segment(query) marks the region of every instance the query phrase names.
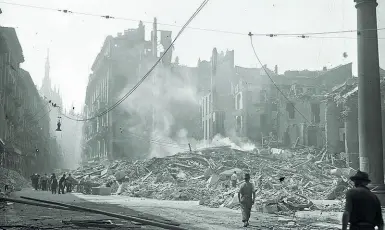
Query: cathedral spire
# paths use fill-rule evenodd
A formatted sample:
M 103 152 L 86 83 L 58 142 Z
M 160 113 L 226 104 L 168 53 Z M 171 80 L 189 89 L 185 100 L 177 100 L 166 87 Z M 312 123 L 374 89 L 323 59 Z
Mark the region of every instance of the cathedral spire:
M 49 48 L 47 51 L 47 55 L 45 65 L 45 73 L 42 84 L 41 89 L 41 93 L 48 98 L 51 97 L 51 86 L 50 71 L 49 54 Z
M 45 74 L 44 79 L 50 79 L 50 75 L 49 77 L 50 72 L 50 68 L 49 55 L 49 48 L 47 51 L 47 55 L 45 65 Z

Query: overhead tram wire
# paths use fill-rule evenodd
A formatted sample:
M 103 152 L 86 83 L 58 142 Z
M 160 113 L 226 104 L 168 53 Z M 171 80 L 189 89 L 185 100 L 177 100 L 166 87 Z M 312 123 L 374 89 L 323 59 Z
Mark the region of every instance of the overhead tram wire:
M 48 105 L 52 105 L 50 104 L 52 103 L 48 102 L 44 105 L 31 116 L 32 117 L 25 122 L 28 123 L 35 121 L 34 120 L 41 111 L 45 111 L 44 110 Z M 14 138 L 15 137 L 16 139 L 16 137 L 19 133 L 24 127 L 18 127 L 18 128 L 15 132 Z M 51 107 L 48 112 L 47 112 L 41 117 L 36 120 L 37 123 L 51 111 Z M 13 141 L 11 140 L 13 139 L 9 140 L 7 141 Z
M 184 30 L 206 5 L 209 1 L 210 0 L 204 0 L 202 3 L 190 18 L 185 24 L 179 32 L 171 43 L 170 45 L 157 60 L 153 66 L 150 69 L 132 89 L 119 100 L 117 102 L 101 113 L 89 118 L 79 119 L 74 118 L 70 117 L 65 114 L 62 113 L 63 116 L 69 119 L 76 121 L 87 121 L 95 119 L 104 115 L 108 113 L 114 109 L 119 105 L 133 93 L 144 81 L 152 72 L 161 61 L 163 58 L 167 53 L 173 46 L 176 41 L 180 36 L 183 32 Z
M 41 120 L 47 115 L 51 112 L 52 108 L 50 108 L 47 112 L 38 119 L 37 119 L 35 124 L 28 126 L 27 126 L 25 131 L 31 131 L 32 129 L 33 128 L 38 125 L 40 120 Z M 15 143 L 15 140 L 18 139 L 18 135 L 15 134 L 12 139 L 6 141 L 9 141 L 11 143 Z
M 253 35 L 251 32 L 249 33 L 251 46 L 254 54 L 259 63 L 262 67 L 264 71 L 273 84 L 279 92 L 288 102 L 292 103 L 292 102 L 280 88 L 275 82 L 273 78 L 270 75 L 270 74 L 260 59 L 257 53 L 256 52 L 253 42 Z M 307 122 L 311 123 L 307 117 L 293 105 L 294 110 L 298 112 Z
M 81 12 L 74 11 L 66 9 L 53 8 L 31 5 L 15 3 L 10 2 L 0 1 L 3 4 L 21 7 L 30 8 L 41 10 L 53 11 L 63 13 L 70 15 L 80 15 L 107 19 L 116 20 L 120 20 L 137 22 L 141 21 L 147 24 L 152 24 L 153 22 L 129 18 L 115 16 Z M 292 33 L 254 33 L 253 36 L 281 37 L 287 37 L 310 38 L 327 38 L 325 37 L 311 37 L 317 35 L 340 34 L 345 33 L 357 33 L 361 31 L 370 31 L 375 30 L 379 31 L 381 30 L 385 30 L 385 28 L 375 28 L 377 29 L 358 30 L 354 29 L 350 30 L 342 30 L 332 31 L 314 32 Z M 238 35 L 243 36 L 247 36 L 246 33 L 231 31 L 219 30 L 206 28 L 192 27 L 185 27 L 188 29 L 220 33 Z M 166 23 L 158 23 L 156 24 L 165 26 L 183 28 L 184 26 Z M 329 38 L 334 38 L 357 39 L 353 37 L 349 38 L 339 37 L 326 37 Z M 377 38 L 380 39 L 385 39 L 385 38 Z M 371 39 L 376 39 L 375 37 Z

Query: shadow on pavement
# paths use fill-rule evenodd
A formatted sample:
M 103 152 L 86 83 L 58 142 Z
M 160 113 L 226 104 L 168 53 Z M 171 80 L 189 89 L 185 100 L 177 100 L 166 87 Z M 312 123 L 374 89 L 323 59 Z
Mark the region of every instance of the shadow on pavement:
M 107 229 L 120 229 L 124 228 L 135 229 L 161 229 L 161 228 L 150 226 L 143 226 L 142 224 L 127 220 L 123 220 L 103 215 L 95 214 L 87 212 L 83 212 L 55 209 L 8 202 L 5 206 L 2 212 L 0 222 L 0 228 L 3 226 L 18 226 L 18 230 L 22 227 L 26 227 L 26 229 L 42 229 L 48 226 L 54 228 L 67 229 L 65 222 L 72 220 L 78 221 L 91 220 L 111 220 L 112 223 L 120 226 Z M 20 199 L 21 196 L 44 200 L 57 202 L 79 206 L 92 209 L 96 209 L 108 212 L 137 217 L 150 220 L 159 221 L 164 223 L 177 222 L 173 220 L 169 220 L 161 217 L 136 211 L 132 209 L 115 204 L 97 203 L 88 201 L 79 197 L 79 194 L 74 193 L 58 194 L 52 194 L 47 191 L 37 191 L 30 189 L 26 189 L 12 194 L 11 198 L 15 198 Z M 68 229 L 84 229 L 80 227 L 68 225 Z M 180 226 L 189 229 L 197 229 L 190 226 L 183 226 L 183 224 Z M 90 229 L 106 229 L 105 227 L 101 228 L 93 227 Z M 91 228 L 83 228 L 87 230 Z

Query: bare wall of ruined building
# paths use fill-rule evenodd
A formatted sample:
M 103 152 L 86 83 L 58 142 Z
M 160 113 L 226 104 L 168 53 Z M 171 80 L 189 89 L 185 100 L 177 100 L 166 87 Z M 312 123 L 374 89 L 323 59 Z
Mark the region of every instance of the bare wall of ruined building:
M 299 144 L 307 146 L 316 146 L 320 147 L 323 146 L 325 141 L 323 140 L 325 120 L 325 104 L 319 101 L 298 100 L 289 102 L 287 100 L 281 101 L 275 116 L 273 116 L 273 123 L 277 121 L 278 133 L 279 139 L 283 141 L 287 145 L 292 145 L 299 137 Z
M 333 154 L 337 154 L 345 151 L 345 124 L 343 119 L 341 113 L 344 109 L 342 107 L 337 105 L 337 103 L 333 100 L 329 99 L 327 102 L 327 106 L 325 112 L 326 123 L 325 127 L 326 135 L 326 147 L 328 152 Z
M 260 142 L 262 137 L 262 133 L 269 133 L 270 127 L 266 125 L 268 116 L 266 114 L 265 100 L 261 92 L 263 91 L 261 87 L 247 87 L 244 83 L 240 82 L 235 88 L 235 94 L 233 98 L 234 108 L 233 116 L 233 120 L 236 124 L 232 124 L 235 129 L 236 134 L 240 137 L 249 139 L 251 141 Z
M 212 53 L 211 62 L 211 82 L 210 93 L 205 95 L 202 99 L 202 109 L 203 113 L 202 118 L 202 123 L 204 138 L 207 141 L 214 137 L 216 134 L 227 135 L 233 130 L 235 122 L 232 113 L 234 109 L 233 100 L 233 96 L 231 90 L 234 79 L 234 51 L 229 51 L 218 53 L 216 48 L 214 48 Z

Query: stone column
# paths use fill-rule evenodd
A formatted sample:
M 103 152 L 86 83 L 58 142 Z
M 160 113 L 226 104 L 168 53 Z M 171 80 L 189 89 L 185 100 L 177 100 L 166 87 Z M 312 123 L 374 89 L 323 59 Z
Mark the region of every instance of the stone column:
M 358 60 L 358 98 L 359 120 L 359 128 L 360 170 L 368 172 L 372 183 L 370 188 L 376 188 L 372 191 L 377 194 L 383 205 L 385 205 L 385 191 L 383 165 L 383 155 L 382 151 L 383 147 L 382 137 L 381 112 L 380 79 L 379 68 L 378 38 L 377 29 L 377 19 L 376 14 L 377 0 L 355 0 L 357 12 L 357 22 L 358 38 L 357 42 Z
M 356 170 L 360 169 L 359 168 L 359 147 L 358 124 L 358 101 L 355 99 L 349 99 L 347 103 L 345 104 L 348 110 L 346 114 L 345 121 L 345 150 L 348 156 L 348 161 L 349 167 L 351 167 Z
M 336 102 L 331 98 L 332 99 L 328 99 L 325 112 L 325 117 L 326 123 L 325 127 L 326 139 L 326 148 L 328 152 L 332 154 L 339 153 L 339 131 L 340 123 L 339 118 L 340 114 L 339 109 L 337 106 Z

